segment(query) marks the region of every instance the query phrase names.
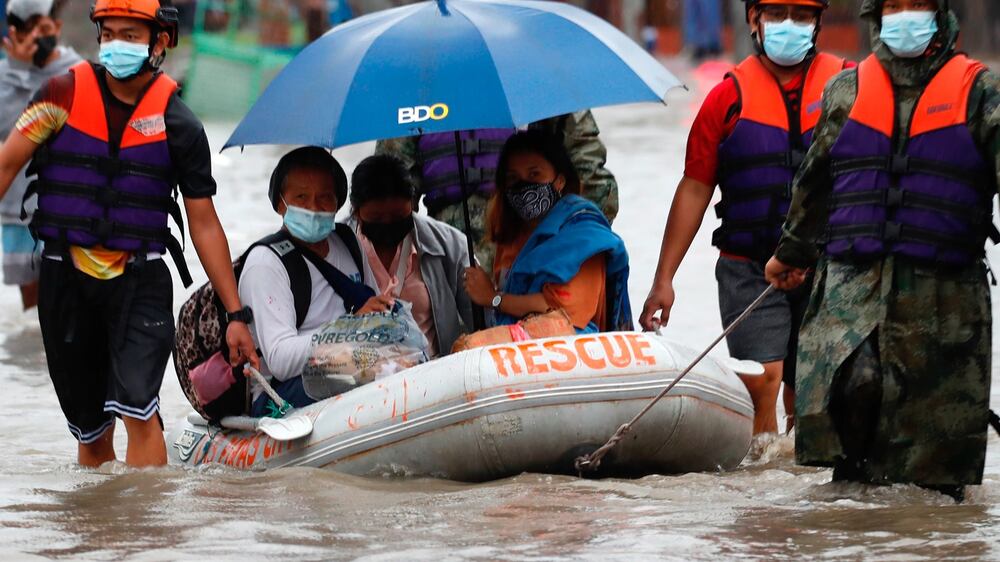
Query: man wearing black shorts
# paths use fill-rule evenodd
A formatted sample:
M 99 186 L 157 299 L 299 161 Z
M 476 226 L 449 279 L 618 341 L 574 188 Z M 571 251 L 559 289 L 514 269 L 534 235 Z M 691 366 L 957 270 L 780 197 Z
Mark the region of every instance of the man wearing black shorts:
M 45 243 L 40 274 L 39 316 L 50 374 L 70 431 L 79 442 L 78 461 L 91 467 L 116 458 L 112 440 L 116 417 L 122 418 L 129 438 L 126 462 L 133 466 L 162 465 L 167 461 L 157 397 L 173 343 L 172 280 L 161 255 L 169 251 L 185 285 L 191 283 L 180 244 L 169 232 L 170 217 L 184 230 L 174 191 L 182 193 L 192 240 L 211 282 L 232 317 L 226 336 L 233 364 L 257 359 L 236 288 L 228 245 L 211 199 L 217 189 L 211 174 L 210 150 L 202 125 L 178 97 L 176 83 L 157 70 L 167 48 L 177 44 L 176 10 L 160 7 L 159 0 L 97 0 L 91 12 L 100 34 L 100 64 L 82 63 L 45 84 L 28 106 L 0 151 L 0 197 L 6 192 L 15 174 L 31 159 L 29 171 L 38 177 L 26 196 L 38 196 L 38 210 L 30 223 L 33 234 Z

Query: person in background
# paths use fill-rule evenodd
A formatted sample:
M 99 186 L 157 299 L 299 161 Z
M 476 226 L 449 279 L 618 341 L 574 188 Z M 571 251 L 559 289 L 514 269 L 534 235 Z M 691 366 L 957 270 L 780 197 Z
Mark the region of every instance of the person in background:
M 497 161 L 501 149 L 508 138 L 515 133 L 516 129 L 479 129 L 460 133 L 467 182 L 471 232 L 467 232 L 462 205 L 462 191 L 458 176 L 458 164 L 454 133 L 437 133 L 380 141 L 376 146 L 376 154 L 392 154 L 402 160 L 416 182 L 417 192 L 430 216 L 457 228 L 472 237 L 476 256 L 480 264 L 487 269 L 491 268 L 495 250 L 487 235 L 485 220 L 488 203 L 494 192 Z M 581 180 L 581 194 L 599 207 L 609 222 L 613 222 L 619 208 L 618 190 L 615 178 L 605 166 L 606 149 L 599 137 L 599 130 L 591 112 L 587 110 L 543 120 L 530 124 L 529 129 L 545 131 L 563 143 Z
M 440 221 L 414 213 L 415 188 L 407 170 L 401 160 L 389 155 L 376 155 L 365 159 L 355 169 L 352 176 L 350 198 L 353 218 L 360 243 L 381 293 L 389 293 L 412 304 L 412 315 L 429 341 L 432 357 L 449 353 L 458 337 L 472 328 L 472 309 L 462 278 L 469 259 L 466 238 L 460 231 Z
M 722 0 L 684 0 L 683 9 L 683 33 L 685 45 L 690 49 L 693 60 L 698 62 L 705 58 L 720 55 L 722 51 Z
M 864 0 L 860 14 L 869 24 L 873 53 L 855 69 L 839 75 L 828 84 L 822 99 L 822 113 L 811 148 L 794 182 L 792 203 L 779 245 L 766 270 L 768 282 L 787 290 L 803 282 L 806 269 L 815 267 L 816 283 L 800 335 L 795 460 L 802 465 L 833 467 L 833 479 L 876 484 L 913 483 L 943 492 L 961 502 L 965 486 L 982 482 L 987 445 L 992 353 L 990 289 L 984 257 L 994 198 L 1000 186 L 1000 77 L 958 51 L 959 25 L 946 0 Z
M 66 0 L 10 0 L 6 6 L 7 21 L 11 25 L 3 41 L 6 58 L 0 61 L 0 130 L 10 131 L 35 92 L 53 77 L 64 74 L 83 59 L 71 47 L 59 45 L 62 28 L 60 12 Z M 16 175 L 11 187 L 0 203 L 0 250 L 2 254 L 2 272 L 4 285 L 19 286 L 23 308 L 27 310 L 37 305 L 39 264 L 41 249 L 28 228 L 34 201 L 29 202 L 22 217 L 22 204 L 29 182 L 22 169 Z
M 490 202 L 487 223 L 490 238 L 498 247 L 491 275 L 479 267 L 468 267 L 465 278 L 466 290 L 475 305 L 492 308 L 495 326 L 513 324 L 529 315 L 560 308 L 566 312 L 578 333 L 633 329 L 627 289 L 628 257 L 623 241 L 612 230 L 605 216 L 595 204 L 580 196 L 580 183 L 566 150 L 556 137 L 543 131 L 528 131 L 515 134 L 506 143 L 499 157 L 497 172 L 497 189 Z
M 640 317 L 641 326 L 650 330 L 667 323 L 674 300 L 673 279 L 701 224 L 717 184 L 723 197 L 715 211 L 723 223 L 713 236 L 713 244 L 721 250 L 716 268 L 722 324 L 730 325 L 767 286 L 763 266 L 775 249 L 790 199 L 789 185 L 811 142 L 824 84 L 848 65 L 842 58 L 816 51 L 816 41 L 827 0 L 746 0 L 746 16 L 759 53 L 744 60 L 707 96 L 689 134 L 685 174 L 677 188 L 669 214 L 654 282 Z M 765 375 L 742 377 L 755 404 L 754 433 L 777 432 L 776 400 L 783 380 L 785 384 L 785 408 L 789 415 L 787 430 L 793 426 L 796 348 L 799 324 L 808 298 L 808 286 L 791 293 L 774 293 L 726 339 L 731 353 L 737 359 L 758 361 L 764 365 Z
M 374 295 L 375 282 L 370 270 L 355 260 L 352 250 L 359 246 L 350 228 L 335 229 L 335 215 L 347 198 L 347 177 L 342 167 L 329 153 L 319 147 L 301 147 L 283 156 L 275 168 L 269 185 L 269 197 L 273 210 L 282 217 L 283 229 L 305 260 L 309 275 L 309 307 L 300 324 L 296 315 L 296 301 L 288 270 L 277 253 L 265 246 L 256 246 L 246 256 L 239 282 L 239 296 L 253 314 L 252 330 L 255 342 L 261 353 L 261 373 L 272 380 L 275 391 L 296 408 L 315 402 L 305 392 L 301 377 L 311 350 L 311 337 L 325 324 L 349 312 L 359 314 L 388 311 L 395 301 L 390 296 Z M 255 381 L 251 386 L 253 400 L 250 414 L 258 417 L 267 414 L 270 399 Z

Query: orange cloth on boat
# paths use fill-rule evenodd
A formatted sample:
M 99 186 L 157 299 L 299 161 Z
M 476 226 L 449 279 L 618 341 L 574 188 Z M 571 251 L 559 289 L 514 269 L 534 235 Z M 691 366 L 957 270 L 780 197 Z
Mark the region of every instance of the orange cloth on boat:
M 569 316 L 574 326 L 581 329 L 586 327 L 592 320 L 601 330 L 606 328 L 606 259 L 603 253 L 587 259 L 581 266 L 580 271 L 566 284 L 544 284 L 542 294 L 551 309 L 563 309 Z M 498 244 L 494 261 L 494 282 L 499 284 L 499 280 L 505 277 L 520 252 L 532 233 L 528 232 L 505 244 Z

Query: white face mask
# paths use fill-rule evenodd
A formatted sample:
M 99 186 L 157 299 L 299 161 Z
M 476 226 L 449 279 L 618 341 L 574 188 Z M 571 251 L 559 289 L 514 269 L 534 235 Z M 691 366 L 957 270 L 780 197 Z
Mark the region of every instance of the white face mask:
M 915 58 L 924 54 L 938 30 L 935 11 L 904 11 L 891 15 L 883 16 L 880 38 L 894 55 L 903 58 Z

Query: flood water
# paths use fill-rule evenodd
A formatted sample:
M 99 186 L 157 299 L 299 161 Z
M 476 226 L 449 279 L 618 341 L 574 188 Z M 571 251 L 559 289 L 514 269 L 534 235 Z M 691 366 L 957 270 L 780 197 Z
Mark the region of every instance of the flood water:
M 732 472 L 597 481 L 533 474 L 477 485 L 426 479 L 360 478 L 312 469 L 284 469 L 248 475 L 221 469 L 132 471 L 117 463 L 87 471 L 74 466 L 75 448 L 49 383 L 35 314 L 20 312 L 15 290 L 0 290 L 0 381 L 3 385 L 0 469 L 0 556 L 4 559 L 58 558 L 107 560 L 270 559 L 452 560 L 457 559 L 670 559 L 685 560 L 822 558 L 900 560 L 931 559 L 1000 559 L 1000 461 L 997 436 L 991 434 L 984 486 L 973 488 L 962 506 L 941 495 L 905 485 L 883 488 L 829 483 L 830 471 L 795 466 L 790 437 L 772 437 L 756 443 L 749 460 Z M 651 105 L 609 108 L 596 113 L 621 190 L 622 210 L 614 227 L 627 241 L 632 257 L 632 300 L 637 313 L 648 291 L 669 203 L 682 172 L 686 133 L 702 95 L 720 75 L 683 73 L 691 92 L 675 92 L 670 107 Z M 226 152 L 215 159 L 220 188 L 216 203 L 235 253 L 279 225 L 265 198 L 269 172 L 282 150 L 271 147 Z M 665 333 L 692 347 L 704 347 L 720 330 L 710 234 L 716 225 L 710 213 L 676 281 L 677 302 Z M 170 365 L 161 394 L 162 412 L 168 426 L 189 411 Z M 370 143 L 335 152 L 348 170 L 372 149 Z M 233 126 L 208 125 L 213 147 L 220 147 Z M 186 253 L 199 284 L 205 280 L 193 250 Z M 119 425 L 118 452 L 124 454 L 123 428 Z M 175 301 L 179 305 L 186 293 L 176 285 Z

